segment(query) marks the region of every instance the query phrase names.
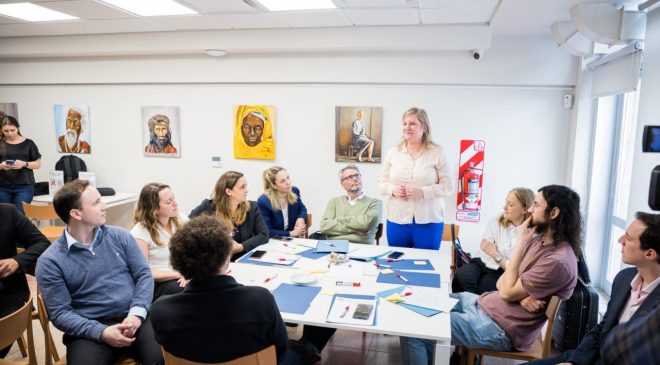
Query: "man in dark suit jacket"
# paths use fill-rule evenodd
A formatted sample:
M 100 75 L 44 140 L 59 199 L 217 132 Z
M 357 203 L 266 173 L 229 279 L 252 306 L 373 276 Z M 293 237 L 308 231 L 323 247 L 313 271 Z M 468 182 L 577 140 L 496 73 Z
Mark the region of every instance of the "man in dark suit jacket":
M 29 290 L 25 273 L 33 273 L 34 267 L 38 258 L 49 246 L 49 241 L 25 216 L 19 213 L 13 204 L 0 204 L 0 318 L 5 316 L 15 311 L 25 304 L 29 297 Z M 0 350 L 0 358 L 4 358 L 11 346 Z M 26 249 L 22 253 L 17 254 L 17 241 Z
M 627 264 L 635 266 L 623 270 L 617 274 L 612 286 L 611 296 L 607 310 L 602 321 L 584 337 L 576 349 L 565 352 L 555 357 L 527 363 L 536 365 L 575 364 L 579 365 L 602 364 L 603 360 L 600 355 L 604 347 L 605 341 L 609 333 L 624 323 L 646 317 L 651 312 L 658 307 L 660 301 L 660 214 L 651 214 L 638 212 L 635 219 L 628 227 L 618 241 L 622 246 L 622 261 Z
M 638 316 L 625 323 L 615 328 L 610 335 L 607 336 L 605 343 L 601 350 L 601 355 L 606 365 L 653 365 L 657 364 L 660 358 L 660 306 L 657 306 L 653 311 L 645 316 Z

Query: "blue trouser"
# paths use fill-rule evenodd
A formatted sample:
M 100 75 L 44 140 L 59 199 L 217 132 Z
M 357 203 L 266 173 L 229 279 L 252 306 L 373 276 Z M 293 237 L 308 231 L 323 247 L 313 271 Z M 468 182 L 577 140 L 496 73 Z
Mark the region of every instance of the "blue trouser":
M 388 246 L 438 250 L 441 243 L 444 226 L 443 222 L 437 223 L 417 224 L 413 217 L 413 222 L 409 224 L 398 224 L 387 220 L 387 234 Z
M 14 184 L 12 185 L 0 185 L 0 203 L 14 204 L 20 213 L 24 214 L 22 202 L 31 203 L 34 195 L 34 184 Z
M 514 349 L 508 337 L 500 327 L 484 312 L 480 309 L 477 301 L 479 296 L 472 293 L 464 292 L 449 295 L 460 300 L 450 312 L 450 318 L 452 338 L 450 342 L 454 345 L 460 345 L 470 348 L 482 348 L 500 351 L 510 351 Z M 433 364 L 435 354 L 435 341 L 416 338 L 400 337 L 402 365 L 416 365 Z

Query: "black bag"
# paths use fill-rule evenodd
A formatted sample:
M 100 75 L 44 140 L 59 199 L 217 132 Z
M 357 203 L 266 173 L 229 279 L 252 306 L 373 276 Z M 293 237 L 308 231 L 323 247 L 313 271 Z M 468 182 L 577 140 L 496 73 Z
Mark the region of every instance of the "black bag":
M 467 252 L 463 250 L 461 245 L 460 240 L 455 234 L 455 224 L 450 224 L 451 235 L 454 253 L 455 261 L 453 267 L 454 274 L 461 267 L 471 262 L 471 255 Z
M 109 187 L 101 187 L 97 188 L 98 191 L 101 196 L 114 196 L 116 193 L 114 189 Z
M 34 186 L 34 194 L 35 196 L 44 195 L 48 195 L 49 193 L 49 183 L 50 182 L 47 181 L 43 182 L 36 182 Z
M 578 262 L 578 281 L 571 297 L 561 303 L 554 325 L 552 343 L 561 352 L 575 349 L 586 334 L 597 325 L 598 319 L 598 295 L 595 289 L 590 285 L 590 279 L 587 267 L 583 257 L 581 256 Z
M 74 180 L 79 178 L 79 172 L 86 172 L 87 168 L 85 162 L 80 158 L 76 156 L 72 155 L 65 155 L 59 159 L 55 166 L 55 170 L 63 171 L 64 179 L 64 183 Z

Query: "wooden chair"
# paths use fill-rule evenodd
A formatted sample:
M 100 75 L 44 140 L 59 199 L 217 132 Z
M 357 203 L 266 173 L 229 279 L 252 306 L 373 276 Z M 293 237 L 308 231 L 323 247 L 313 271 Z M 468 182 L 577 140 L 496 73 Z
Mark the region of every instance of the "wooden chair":
M 243 365 L 276 365 L 277 362 L 275 346 L 272 345 L 258 352 L 233 360 L 226 362 L 212 364 L 195 362 L 177 357 L 167 352 L 161 346 L 161 350 L 163 354 L 165 365 Z
M 446 241 L 450 242 L 452 246 L 451 249 L 451 263 L 450 267 L 452 275 L 451 279 L 453 280 L 453 274 L 455 270 L 456 264 L 455 250 L 454 243 L 452 240 L 452 229 L 454 232 L 454 237 L 458 239 L 460 228 L 459 224 L 447 223 L 445 221 L 442 238 L 442 241 Z
M 470 365 L 474 365 L 474 359 L 476 355 L 483 355 L 502 358 L 530 361 L 546 358 L 550 356 L 553 327 L 561 300 L 558 296 L 553 296 L 550 300 L 545 312 L 547 319 L 546 330 L 543 338 L 539 337 L 528 351 L 520 352 L 514 351 L 510 352 L 502 351 L 497 351 L 482 349 L 468 349 L 467 354 L 468 359 L 467 364 Z
M 304 236 L 304 238 L 308 238 L 309 236 L 309 231 L 312 224 L 312 213 L 307 213 L 307 217 L 305 222 L 306 226 L 306 230 Z
M 379 223 L 377 227 L 377 230 L 375 236 L 376 245 L 379 245 L 380 238 L 382 237 L 383 231 L 383 223 Z
M 59 219 L 52 205 L 35 205 L 24 202 L 22 204 L 26 217 L 36 221 L 47 220 L 52 221 Z M 50 224 L 39 228 L 42 233 L 49 241 L 53 241 L 61 236 L 64 230 L 65 226 L 56 226 Z
M 37 297 L 38 317 L 44 332 L 45 356 L 45 365 L 67 365 L 66 355 L 59 356 L 50 331 L 50 323 L 43 298 L 41 293 L 39 292 Z M 113 365 L 138 365 L 139 363 L 134 359 L 126 355 L 124 355 L 117 360 Z
M 35 365 L 37 365 L 33 339 L 31 311 L 32 313 L 32 296 L 30 296 L 28 301 L 18 310 L 0 319 L 0 348 L 5 348 L 22 337 L 23 333 L 27 331 L 27 350 L 28 354 L 27 359 L 14 361 L 5 359 L 0 359 L 0 364 Z

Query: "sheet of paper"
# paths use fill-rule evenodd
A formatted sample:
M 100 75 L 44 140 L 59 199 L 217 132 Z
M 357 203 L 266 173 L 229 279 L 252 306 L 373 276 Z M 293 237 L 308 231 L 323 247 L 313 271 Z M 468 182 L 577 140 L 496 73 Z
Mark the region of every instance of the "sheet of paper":
M 457 301 L 447 296 L 442 296 L 430 290 L 425 290 L 424 288 L 407 286 L 402 293 L 399 293 L 406 303 L 412 305 L 442 311 L 450 311 L 444 309 L 448 300 L 451 300 Z
M 267 246 L 263 247 L 267 249 L 291 255 L 297 255 L 303 252 L 308 250 L 309 248 L 304 246 L 295 244 L 291 241 L 283 241 L 271 239 Z
M 297 261 L 301 256 L 287 254 L 275 251 L 267 251 L 262 257 L 258 258 L 254 258 L 250 257 L 251 260 L 268 263 L 279 264 L 284 265 L 288 265 Z
M 356 259 L 366 261 L 374 260 L 379 257 L 383 256 L 387 254 L 391 251 L 384 247 L 376 246 L 370 246 L 363 245 L 350 253 L 349 258 Z
M 373 325 L 377 309 L 377 303 L 375 298 L 372 300 L 348 298 L 339 296 L 336 296 L 327 318 L 327 322 L 350 324 L 367 325 Z M 371 305 L 372 309 L 368 319 L 358 319 L 352 318 L 359 304 Z

